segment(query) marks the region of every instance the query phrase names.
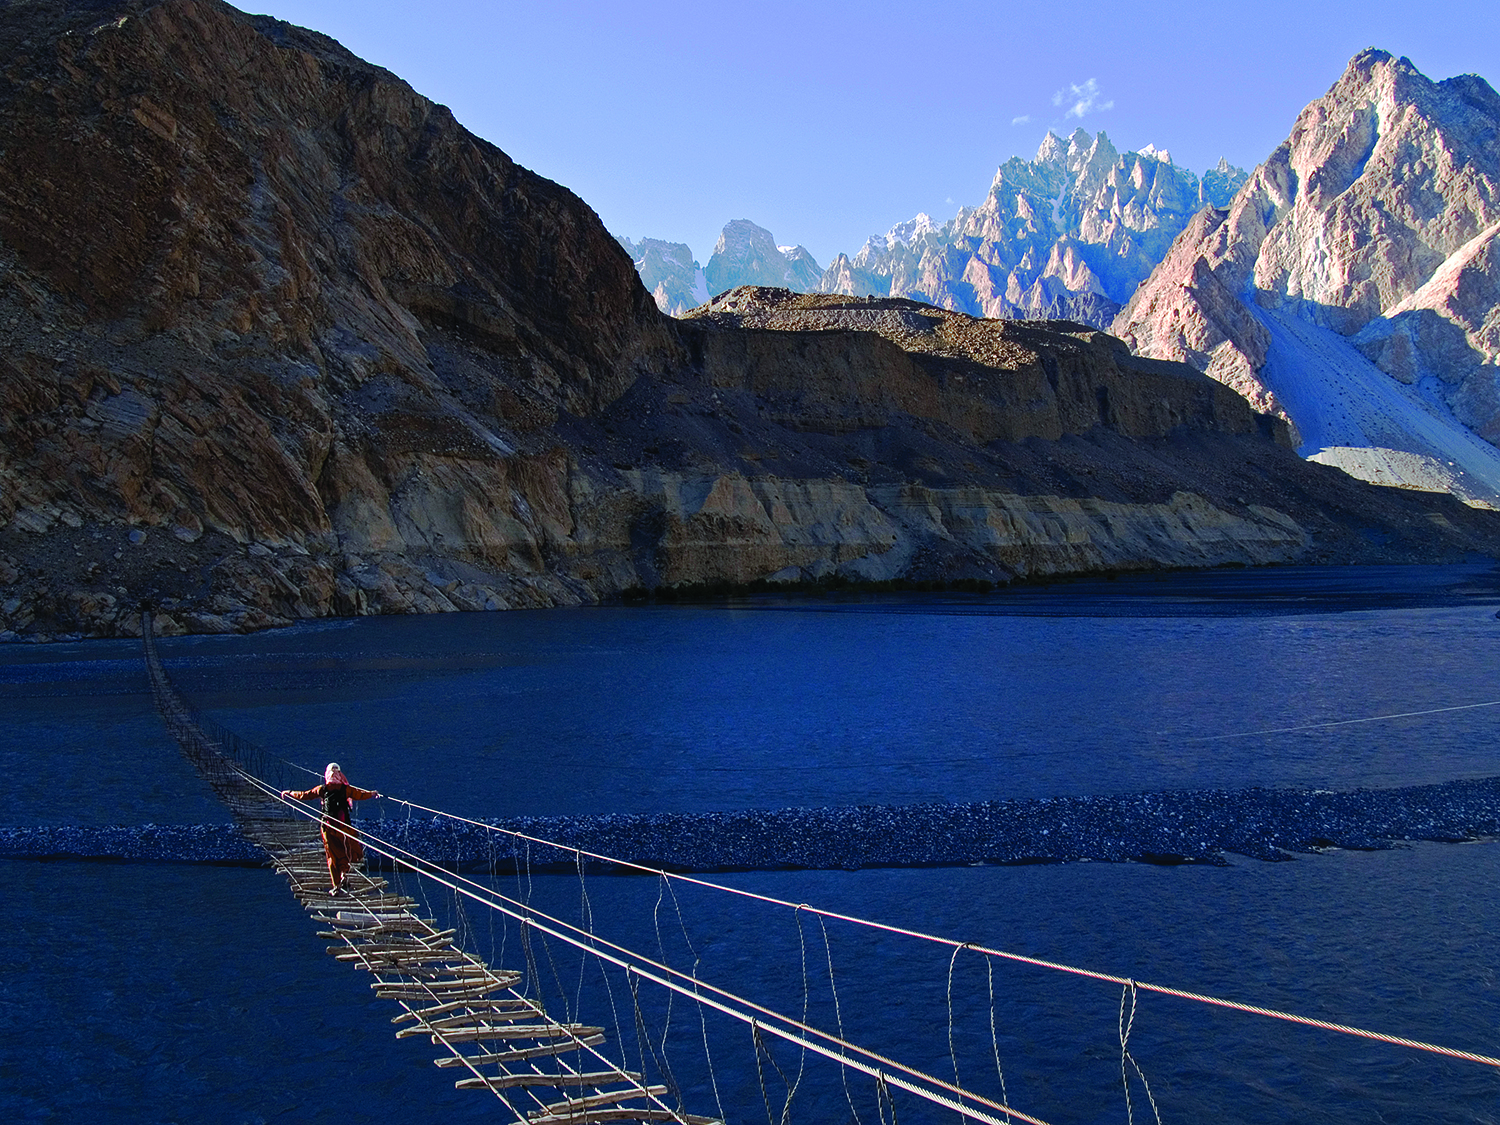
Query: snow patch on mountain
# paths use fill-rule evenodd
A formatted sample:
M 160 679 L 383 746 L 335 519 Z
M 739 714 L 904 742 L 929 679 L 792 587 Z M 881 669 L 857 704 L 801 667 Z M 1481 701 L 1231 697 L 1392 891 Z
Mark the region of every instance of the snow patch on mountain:
M 1344 337 L 1282 311 L 1258 309 L 1253 312 L 1269 332 L 1271 343 L 1261 376 L 1299 424 L 1302 457 L 1336 466 L 1373 483 L 1456 494 L 1475 506 L 1500 507 L 1500 450 L 1463 426 L 1437 397 L 1419 386 L 1397 383 L 1373 364 Z
M 816 285 L 824 272 L 807 249 L 800 245 L 785 247 L 779 246 L 771 232 L 748 220 L 738 219 L 725 224 L 704 272 L 709 294 L 715 296 L 741 285 L 773 286 L 808 292 Z
M 644 238 L 638 242 L 616 235 L 616 239 L 629 255 L 642 281 L 663 313 L 674 316 L 707 302 L 710 298 L 704 271 L 686 244 L 666 242 L 658 239 Z
M 1431 82 L 1404 59 L 1373 48 L 1356 55 L 1332 89 L 1302 110 L 1288 137 L 1234 194 L 1225 207 L 1199 213 L 1110 328 L 1142 356 L 1185 360 L 1293 423 L 1307 454 L 1375 482 L 1453 492 L 1472 503 L 1491 505 L 1500 493 L 1495 443 L 1500 443 L 1500 96 L 1476 75 Z
M 987 199 L 977 208 L 961 208 L 954 218 L 940 225 L 924 214 L 869 239 L 856 255 L 837 257 L 819 283 L 818 292 L 911 298 L 974 315 L 999 318 L 1066 318 L 1104 326 L 1167 252 L 1171 241 L 1208 199 L 1197 176 L 1172 164 L 1169 152 L 1151 145 L 1139 152 L 1118 153 L 1103 131 L 1093 136 L 1081 127 L 1065 139 L 1049 131 L 1030 162 L 1015 157 L 996 170 Z M 1226 166 L 1224 174 L 1236 188 L 1247 174 Z M 1222 191 L 1216 179 L 1214 197 Z

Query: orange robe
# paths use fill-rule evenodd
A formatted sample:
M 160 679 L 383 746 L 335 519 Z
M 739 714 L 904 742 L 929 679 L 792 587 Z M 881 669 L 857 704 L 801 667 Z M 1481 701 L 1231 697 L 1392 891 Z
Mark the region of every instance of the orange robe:
M 331 864 L 345 869 L 363 860 L 363 847 L 347 816 L 341 817 L 324 813 L 321 823 L 321 833 L 326 855 Z M 330 783 L 324 783 L 311 789 L 291 792 L 290 796 L 300 800 L 322 799 L 331 787 Z M 374 791 L 364 790 L 346 783 L 345 788 L 350 801 L 371 799 L 377 795 Z

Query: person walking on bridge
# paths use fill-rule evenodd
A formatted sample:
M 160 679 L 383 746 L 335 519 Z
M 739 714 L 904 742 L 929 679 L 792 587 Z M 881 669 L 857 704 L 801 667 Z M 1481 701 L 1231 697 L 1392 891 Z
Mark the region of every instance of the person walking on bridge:
M 379 792 L 361 789 L 350 784 L 337 762 L 327 764 L 323 783 L 313 788 L 300 791 L 283 790 L 280 797 L 301 800 L 320 800 L 322 804 L 321 832 L 332 885 L 332 895 L 342 894 L 342 883 L 351 866 L 363 860 L 363 849 L 357 833 L 353 828 L 350 802 L 380 797 Z

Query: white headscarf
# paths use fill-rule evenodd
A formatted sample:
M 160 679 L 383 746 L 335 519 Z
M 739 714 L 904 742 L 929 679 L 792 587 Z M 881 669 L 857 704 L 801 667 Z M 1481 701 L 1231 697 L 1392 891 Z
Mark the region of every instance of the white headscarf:
M 339 764 L 335 762 L 331 762 L 326 766 L 324 774 L 324 780 L 326 784 L 348 784 L 347 778 L 343 773 Z

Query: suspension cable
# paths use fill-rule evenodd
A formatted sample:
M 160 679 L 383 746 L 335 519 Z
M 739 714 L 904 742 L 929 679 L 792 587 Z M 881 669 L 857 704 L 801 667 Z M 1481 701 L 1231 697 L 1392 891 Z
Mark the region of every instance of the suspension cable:
M 1038 1118 L 853 1043 L 598 936 L 458 874 L 449 873 L 426 858 L 363 829 L 359 833 L 367 849 L 410 868 L 462 896 L 528 924 L 532 928 L 672 991 L 783 1039 L 986 1125 L 1005 1125 L 1001 1119 L 979 1109 L 975 1105 L 1035 1125 L 1047 1125 Z M 239 768 L 246 781 L 274 799 L 292 805 L 265 782 Z M 308 820 L 319 815 L 297 804 L 291 807 Z M 786 1025 L 765 1022 L 751 1012 Z
M 1185 1000 L 1494 1067 L 1500 1069 L 1500 1058 L 1269 1008 L 1162 985 L 1151 984 L 1122 976 L 975 944 L 782 899 L 680 873 L 673 872 L 547 840 L 397 798 L 386 797 L 394 802 L 484 829 L 572 853 L 582 854 L 598 861 L 785 908 L 953 948 L 965 947 L 987 956 L 1121 986 L 1132 985 L 1137 989 Z

